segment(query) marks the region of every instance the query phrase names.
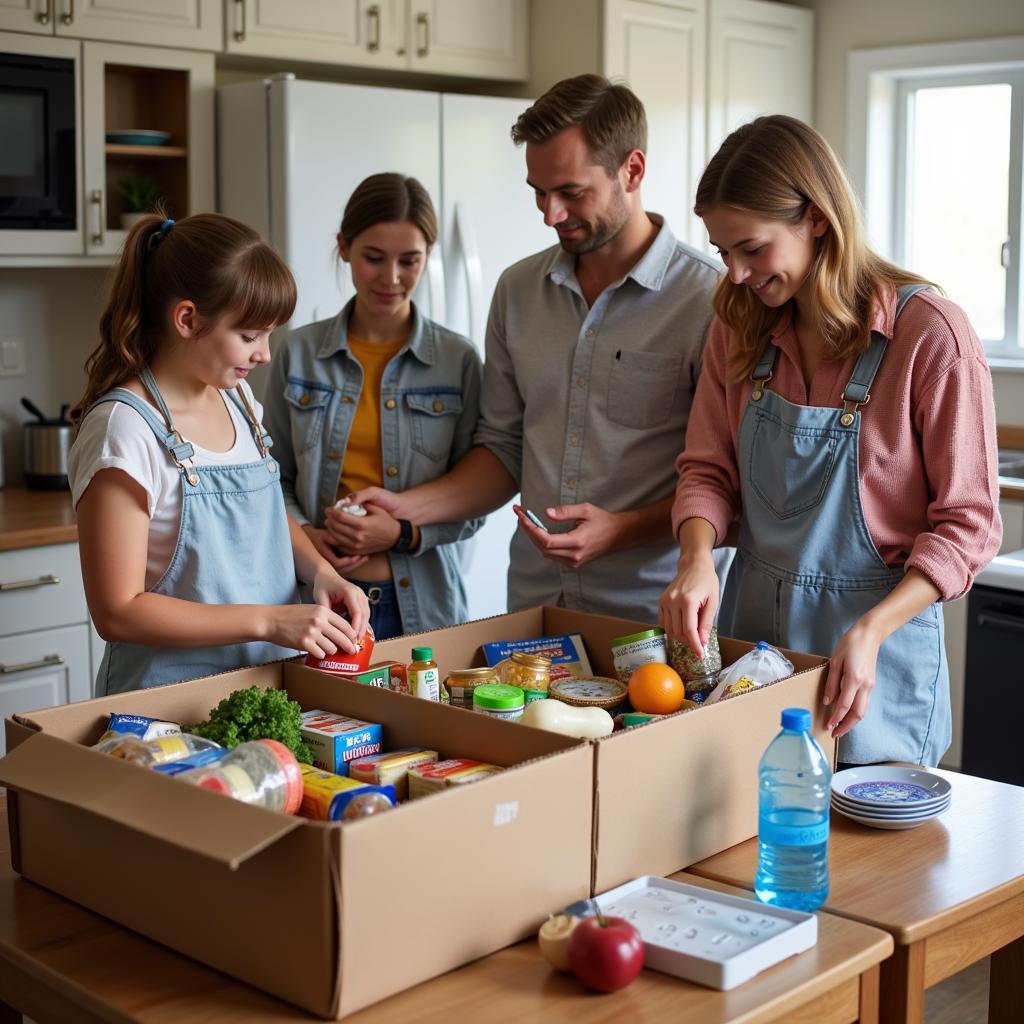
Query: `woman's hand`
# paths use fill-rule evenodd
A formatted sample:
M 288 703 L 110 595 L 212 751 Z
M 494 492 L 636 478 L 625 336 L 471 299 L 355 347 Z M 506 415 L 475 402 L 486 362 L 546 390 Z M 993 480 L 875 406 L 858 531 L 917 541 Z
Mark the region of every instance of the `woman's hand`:
M 267 606 L 268 617 L 266 633 L 267 639 L 281 646 L 304 651 L 318 658 L 323 658 L 335 654 L 340 649 L 353 654 L 356 650 L 355 639 L 358 635 L 354 627 L 339 614 L 320 604 L 298 604 L 300 605 Z
M 344 606 L 348 614 L 352 638 L 361 638 L 369 620 L 369 604 L 365 593 L 357 586 L 345 580 L 333 569 L 325 568 L 317 572 L 312 582 L 312 592 L 317 605 L 328 608 Z M 354 651 L 354 646 L 346 649 Z
M 711 550 L 702 550 L 682 555 L 679 560 L 675 577 L 663 594 L 659 603 L 659 622 L 670 638 L 680 639 L 703 659 L 719 602 L 719 582 Z
M 354 515 L 332 506 L 325 510 L 326 541 L 349 556 L 367 556 L 380 552 L 389 551 L 399 539 L 401 530 L 397 519 L 383 509 L 375 505 L 364 506 L 367 514 L 363 516 Z
M 866 619 L 861 619 L 841 638 L 833 653 L 826 682 L 823 703 L 834 708 L 826 726 L 837 739 L 850 731 L 865 717 L 875 684 L 877 659 L 882 638 Z

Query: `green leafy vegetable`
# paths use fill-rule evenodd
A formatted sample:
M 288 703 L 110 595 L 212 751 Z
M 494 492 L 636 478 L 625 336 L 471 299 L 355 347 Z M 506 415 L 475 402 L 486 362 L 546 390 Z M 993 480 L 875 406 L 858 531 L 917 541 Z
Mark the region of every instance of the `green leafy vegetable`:
M 208 721 L 192 726 L 183 727 L 186 731 L 212 740 L 227 748 L 232 748 L 241 743 L 261 739 L 274 739 L 287 746 L 301 763 L 312 764 L 312 751 L 301 739 L 301 708 L 297 702 L 289 700 L 287 692 L 279 689 L 265 689 L 254 686 L 249 688 L 234 691 L 211 711 Z

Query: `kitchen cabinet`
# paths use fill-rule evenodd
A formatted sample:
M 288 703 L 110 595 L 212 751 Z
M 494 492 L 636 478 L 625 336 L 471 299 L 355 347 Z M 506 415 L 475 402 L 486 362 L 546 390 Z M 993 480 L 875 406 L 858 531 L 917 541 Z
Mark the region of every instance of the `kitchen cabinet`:
M 0 552 L 0 716 L 91 698 L 93 671 L 90 648 L 90 630 L 79 561 L 77 544 L 62 544 Z M 3 751 L 3 738 L 0 734 L 0 755 Z
M 371 68 L 497 79 L 524 80 L 528 71 L 528 0 L 258 0 L 225 0 L 226 27 L 225 52 L 233 54 Z
M 131 4 L 120 0 L 0 0 L 0 30 L 148 45 L 154 45 L 215 51 L 221 49 L 223 32 L 221 0 L 132 0 Z
M 703 225 L 692 213 L 693 198 L 703 169 L 729 131 L 763 113 L 787 113 L 807 121 L 812 117 L 813 13 L 790 5 L 759 0 L 565 0 L 560 4 L 536 3 L 532 9 L 533 61 L 529 91 L 538 95 L 562 77 L 591 70 L 625 79 L 644 103 L 648 120 L 648 168 L 642 191 L 646 208 L 663 214 L 679 239 L 708 249 Z M 596 41 L 576 27 L 595 23 L 604 26 Z
M 109 262 L 126 239 L 120 220 L 124 207 L 118 191 L 119 183 L 128 176 L 153 178 L 173 217 L 214 208 L 214 59 L 211 53 L 0 34 L 0 49 L 73 60 L 79 101 L 75 132 L 77 203 L 74 228 L 63 230 L 17 230 L 0 232 L 0 262 L 6 265 L 72 262 L 83 263 L 96 256 Z M 164 145 L 125 145 L 106 141 L 107 132 L 126 129 L 163 131 L 168 139 Z

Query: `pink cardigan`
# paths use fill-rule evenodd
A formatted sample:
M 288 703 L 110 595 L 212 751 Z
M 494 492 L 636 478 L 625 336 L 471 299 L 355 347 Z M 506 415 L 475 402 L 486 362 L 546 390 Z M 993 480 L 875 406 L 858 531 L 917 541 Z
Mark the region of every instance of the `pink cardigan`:
M 963 596 L 976 574 L 998 551 L 1002 528 L 998 509 L 997 448 L 991 377 L 982 347 L 963 310 L 931 290 L 914 297 L 905 307 L 872 387 L 870 403 L 862 407 L 859 451 L 861 499 L 868 531 L 886 565 L 916 567 L 936 585 L 944 601 Z M 716 317 L 710 329 L 703 366 L 687 430 L 685 451 L 677 458 L 678 482 L 672 517 L 674 532 L 689 517 L 702 517 L 713 524 L 720 542 L 741 510 L 736 451 L 739 427 L 752 388 L 749 380 L 733 383 L 726 370 L 731 331 Z M 857 359 L 822 362 L 807 393 L 795 334 L 788 315 L 772 334 L 780 351 L 769 388 L 795 404 L 842 408 L 842 393 Z M 874 309 L 872 328 L 892 338 L 895 291 Z

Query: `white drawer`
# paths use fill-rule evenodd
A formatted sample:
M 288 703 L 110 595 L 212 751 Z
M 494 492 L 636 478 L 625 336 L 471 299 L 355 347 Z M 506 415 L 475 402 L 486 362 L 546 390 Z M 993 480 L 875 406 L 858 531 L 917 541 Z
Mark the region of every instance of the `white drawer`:
M 0 552 L 0 636 L 86 622 L 88 617 L 77 544 L 67 543 Z
M 0 717 L 90 698 L 92 689 L 89 655 L 89 628 L 83 624 L 74 626 L 21 634 L 15 637 L 0 638 Z M 5 751 L 4 737 L 0 733 L 0 756 Z

